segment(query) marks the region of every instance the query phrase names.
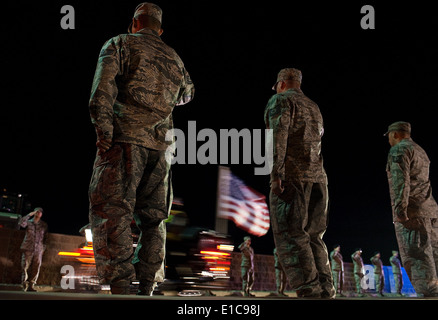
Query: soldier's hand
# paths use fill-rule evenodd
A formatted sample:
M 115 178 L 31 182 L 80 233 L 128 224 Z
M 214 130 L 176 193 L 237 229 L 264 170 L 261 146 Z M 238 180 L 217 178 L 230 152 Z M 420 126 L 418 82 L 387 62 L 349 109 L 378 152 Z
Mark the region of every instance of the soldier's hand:
M 405 223 L 409 221 L 409 219 L 406 215 L 402 216 L 403 215 L 398 215 L 395 220 L 395 222 Z
M 112 141 L 107 139 L 101 139 L 97 141 L 96 145 L 98 149 L 98 154 L 101 155 L 107 151 L 112 147 Z
M 415 218 L 411 218 L 413 219 L 408 219 L 403 222 L 401 222 L 406 229 L 413 230 L 418 230 L 421 228 L 422 224 L 422 223 L 419 219 Z
M 283 188 L 281 179 L 276 179 L 271 182 L 271 186 L 272 192 L 278 196 L 282 194 L 284 190 L 284 186 Z

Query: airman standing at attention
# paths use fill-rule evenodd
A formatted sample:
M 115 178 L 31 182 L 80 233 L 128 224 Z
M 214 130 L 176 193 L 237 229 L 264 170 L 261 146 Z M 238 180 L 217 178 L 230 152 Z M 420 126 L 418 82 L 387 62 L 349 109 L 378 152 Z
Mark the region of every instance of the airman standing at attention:
M 271 174 L 270 211 L 272 228 L 276 247 L 280 262 L 287 275 L 292 289 L 297 292 L 298 297 L 311 297 L 334 298 L 335 292 L 326 245 L 322 239 L 327 227 L 328 213 L 328 199 L 327 178 L 323 165 L 323 160 L 321 152 L 321 140 L 324 132 L 323 119 L 318 105 L 306 96 L 301 90 L 302 72 L 294 68 L 288 68 L 280 71 L 273 89 L 277 92 L 269 101 L 265 110 L 265 119 L 266 127 L 273 130 L 273 166 Z
M 138 295 L 151 295 L 157 282 L 163 282 L 166 231 L 164 221 L 168 216 L 172 202 L 170 162 L 166 161 L 166 150 L 172 142 L 166 139 L 166 135 L 173 127 L 172 113 L 175 106 L 185 104 L 192 100 L 195 88 L 182 61 L 175 50 L 165 44 L 160 37 L 162 33 L 162 10 L 156 4 L 144 2 L 137 6 L 128 33 L 116 36 L 105 43 L 100 53 L 91 92 L 89 110 L 97 135 L 97 153 L 89 189 L 90 211 L 89 215 L 93 236 L 97 272 L 102 284 L 109 284 L 113 294 L 129 294 L 130 282 L 136 278 L 140 283 Z M 130 224 L 134 218 L 141 233 L 135 254 Z
M 406 122 L 396 122 L 390 125 L 386 134 L 391 146 L 386 167 L 389 184 L 394 226 L 403 265 L 417 294 L 426 297 L 438 297 L 438 206 L 433 196 L 429 175 L 430 161 L 425 151 L 411 139 L 411 125 Z
M 392 267 L 392 270 L 394 278 L 397 295 L 402 296 L 401 292 L 403 287 L 403 283 L 402 268 L 401 263 L 399 259 L 399 255 L 398 251 L 394 250 L 393 249 L 391 258 L 389 259 Z

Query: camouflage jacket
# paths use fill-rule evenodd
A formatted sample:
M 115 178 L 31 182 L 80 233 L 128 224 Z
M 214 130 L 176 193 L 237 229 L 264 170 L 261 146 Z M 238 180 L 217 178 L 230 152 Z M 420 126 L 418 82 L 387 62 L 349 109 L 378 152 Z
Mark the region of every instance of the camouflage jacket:
M 323 158 L 321 152 L 321 139 L 324 132 L 323 125 L 323 119 L 317 104 L 304 95 L 300 89 L 291 89 L 282 93 L 274 95 L 269 101 L 265 110 L 265 123 L 267 128 L 273 130 L 273 168 L 271 174 L 271 181 L 279 178 L 284 181 L 297 181 L 319 183 L 327 183 L 327 177 L 323 165 Z
M 392 267 L 392 272 L 395 273 L 401 273 L 401 263 L 399 259 L 397 257 L 393 256 L 389 259 L 389 260 Z
M 370 260 L 374 267 L 374 273 L 379 274 L 380 274 L 384 271 L 382 271 L 383 267 L 383 263 L 382 263 L 381 259 L 374 256 L 370 259 Z
M 429 176 L 430 161 L 425 151 L 410 138 L 403 140 L 391 148 L 389 152 L 386 171 L 387 170 L 394 221 L 399 217 L 406 217 L 410 218 L 419 217 L 425 217 L 438 218 L 438 206 L 432 195 L 432 191 Z
M 25 237 L 22 243 L 20 248 L 21 250 L 39 252 L 43 252 L 45 249 L 45 243 L 47 239 L 48 233 L 48 228 L 46 223 L 40 219 L 38 223 L 35 223 L 33 219 L 29 220 L 31 217 L 30 215 L 26 215 L 20 219 L 19 223 L 20 227 L 27 229 L 26 230 Z
M 95 127 L 98 139 L 103 139 L 139 145 L 156 150 L 165 150 L 171 142 L 165 139 L 167 131 L 173 127 L 172 111 L 176 105 L 182 105 L 191 101 L 194 95 L 194 87 L 189 75 L 182 61 L 175 51 L 164 43 L 155 31 L 148 29 L 143 29 L 135 34 L 122 34 L 111 39 L 105 43 L 100 53 L 92 87 L 89 108 L 92 122 Z
M 248 267 L 253 269 L 254 267 L 254 251 L 252 247 L 245 244 L 247 243 L 243 242 L 240 246 L 239 244 L 239 249 L 242 253 L 241 258 L 241 267 Z
M 356 274 L 364 274 L 364 266 L 362 256 L 356 253 L 351 254 L 351 258 L 353 262 L 354 270 L 353 272 Z
M 337 271 L 344 271 L 344 269 L 343 258 L 340 252 L 336 252 L 334 249 L 330 254 L 331 264 L 331 269 Z

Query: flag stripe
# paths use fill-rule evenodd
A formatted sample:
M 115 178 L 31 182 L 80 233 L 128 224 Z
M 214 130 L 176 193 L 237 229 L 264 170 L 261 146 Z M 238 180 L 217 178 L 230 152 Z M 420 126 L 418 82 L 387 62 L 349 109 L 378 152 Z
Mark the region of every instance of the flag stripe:
M 232 174 L 228 168 L 220 167 L 219 179 L 218 188 L 219 186 L 218 209 L 217 215 L 222 218 L 231 220 L 240 228 L 252 234 L 259 236 L 263 236 L 268 232 L 270 225 L 269 210 L 267 205 L 265 196 L 250 187 L 245 185 L 239 178 Z

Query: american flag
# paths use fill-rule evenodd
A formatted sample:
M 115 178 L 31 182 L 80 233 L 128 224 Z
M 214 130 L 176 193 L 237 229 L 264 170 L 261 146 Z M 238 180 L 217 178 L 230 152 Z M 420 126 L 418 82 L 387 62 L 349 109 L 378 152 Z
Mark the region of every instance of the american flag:
M 219 218 L 232 220 L 237 226 L 251 234 L 258 236 L 263 236 L 268 232 L 270 225 L 269 210 L 266 201 L 266 196 L 245 185 L 245 183 L 231 172 L 229 168 L 220 166 L 218 188 L 218 210 L 217 214 Z

